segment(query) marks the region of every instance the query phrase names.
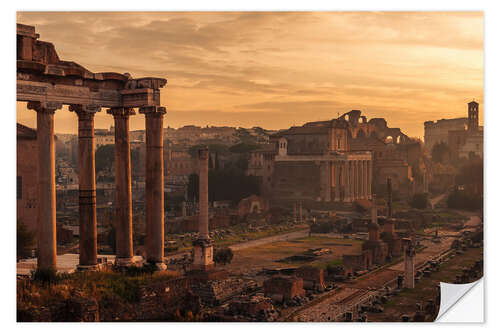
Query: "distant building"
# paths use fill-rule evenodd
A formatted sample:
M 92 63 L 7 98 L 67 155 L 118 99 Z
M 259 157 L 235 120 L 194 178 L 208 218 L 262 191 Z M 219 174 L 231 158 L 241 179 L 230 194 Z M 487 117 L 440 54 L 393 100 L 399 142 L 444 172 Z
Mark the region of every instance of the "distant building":
M 94 132 L 94 143 L 95 147 L 93 147 L 97 150 L 100 146 L 114 144 L 114 128 L 112 125 L 109 130 L 105 129 L 95 129 Z
M 426 149 L 430 152 L 436 143 L 446 143 L 450 150 L 450 158 L 453 162 L 459 158 L 468 158 L 471 154 L 483 157 L 483 129 L 479 124 L 479 104 L 474 101 L 468 103 L 468 118 L 444 119 L 436 121 L 428 121 L 424 123 L 425 132 L 424 139 Z
M 189 175 L 196 172 L 196 160 L 192 158 L 187 148 L 175 144 L 169 140 L 166 140 L 164 144 L 165 145 L 164 154 L 164 158 L 166 178 L 167 182 L 176 184 L 181 183 L 187 183 Z
M 261 186 L 261 194 L 266 197 L 308 199 L 323 201 L 353 200 L 351 193 L 347 194 L 351 189 L 345 186 L 350 180 L 355 182 L 355 198 L 366 198 L 378 190 L 371 188 L 372 184 L 385 190 L 387 178 L 392 178 L 393 188 L 402 195 L 410 195 L 417 188 L 412 173 L 412 166 L 416 166 L 425 173 L 425 166 L 422 160 L 422 145 L 418 141 L 411 139 L 398 128 L 388 127 L 385 118 L 373 118 L 369 120 L 358 110 L 352 110 L 333 120 L 309 122 L 302 126 L 280 131 L 270 136 L 270 144 L 263 145 L 251 153 L 247 174 L 259 177 Z M 364 159 L 363 155 L 368 155 L 369 167 L 365 171 L 361 166 L 361 173 L 349 174 L 342 168 L 354 166 Z M 369 182 L 368 196 L 365 189 L 361 189 L 362 195 L 359 195 L 358 182 L 364 183 Z M 363 179 L 369 175 L 369 180 Z M 418 184 L 421 188 L 424 184 Z
M 35 130 L 21 124 L 17 123 L 17 195 L 17 221 L 23 223 L 31 232 L 36 232 L 37 228 L 37 218 L 38 214 L 37 210 L 38 198 L 38 161 L 37 134 Z

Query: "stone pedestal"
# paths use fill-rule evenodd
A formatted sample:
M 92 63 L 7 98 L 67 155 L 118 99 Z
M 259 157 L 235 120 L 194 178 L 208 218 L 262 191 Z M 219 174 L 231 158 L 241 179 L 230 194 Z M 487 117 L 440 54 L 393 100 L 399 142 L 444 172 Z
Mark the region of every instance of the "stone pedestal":
M 52 268 L 56 269 L 56 257 L 57 253 L 56 240 L 56 201 L 55 178 L 55 156 L 54 133 L 54 116 L 55 110 L 61 108 L 63 104 L 57 103 L 28 102 L 28 109 L 34 109 L 37 113 L 37 130 L 39 186 L 38 191 L 38 220 L 37 224 L 38 244 L 38 254 L 37 267 L 43 269 Z
M 70 111 L 76 112 L 78 119 L 78 159 L 79 183 L 79 269 L 84 270 L 95 270 L 97 266 L 97 233 L 96 200 L 95 165 L 94 140 L 94 114 L 101 108 L 82 105 L 70 105 Z
M 132 217 L 131 177 L 130 152 L 129 127 L 129 116 L 136 114 L 132 108 L 112 108 L 107 111 L 114 116 L 115 130 L 115 196 L 114 207 L 115 213 L 116 247 L 116 259 L 115 263 L 118 265 L 129 265 L 133 263 Z
M 214 269 L 213 254 L 213 243 L 209 238 L 208 240 L 202 239 L 198 239 L 193 242 L 194 255 L 193 259 L 192 270 L 200 270 L 204 271 Z
M 161 269 L 166 269 L 164 262 L 164 181 L 163 148 L 163 119 L 166 112 L 164 107 L 159 107 L 153 106 L 149 107 L 140 108 L 140 113 L 144 113 L 146 118 L 146 257 L 147 262 L 156 264 Z

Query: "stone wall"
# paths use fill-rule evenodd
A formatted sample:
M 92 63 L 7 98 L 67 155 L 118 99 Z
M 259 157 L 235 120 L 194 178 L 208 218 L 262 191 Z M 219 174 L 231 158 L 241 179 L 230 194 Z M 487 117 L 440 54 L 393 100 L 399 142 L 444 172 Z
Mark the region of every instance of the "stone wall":
M 17 143 L 17 220 L 25 225 L 31 232 L 36 232 L 37 228 L 37 224 L 38 184 L 38 162 L 37 158 L 38 152 L 36 134 L 34 130 L 18 124 Z
M 303 287 L 303 278 L 292 277 L 276 276 L 264 281 L 264 292 L 266 297 L 273 297 L 273 295 L 280 295 L 283 301 L 291 299 L 296 296 L 301 296 L 305 294 Z
M 303 286 L 305 289 L 324 290 L 325 286 L 324 279 L 324 269 L 310 266 L 304 266 L 299 268 L 298 268 L 295 274 L 298 277 L 303 279 Z

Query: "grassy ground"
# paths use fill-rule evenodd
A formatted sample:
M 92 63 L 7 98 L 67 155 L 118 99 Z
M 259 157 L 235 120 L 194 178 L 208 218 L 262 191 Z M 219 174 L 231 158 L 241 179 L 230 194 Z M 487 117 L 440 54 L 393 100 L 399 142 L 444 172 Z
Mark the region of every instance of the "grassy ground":
M 245 225 L 241 224 L 226 229 L 233 231 L 233 235 L 225 235 L 222 237 L 217 236 L 213 237 L 215 247 L 225 247 L 246 241 L 259 239 L 292 232 L 301 230 L 308 229 L 308 226 L 302 225 L 278 225 L 272 226 L 268 229 L 259 231 L 249 231 Z M 189 251 L 192 249 L 192 245 L 191 240 L 185 240 L 181 242 L 182 245 L 175 251 L 168 253 L 169 255 Z M 174 240 L 177 238 L 170 238 L 170 240 Z
M 267 268 L 271 269 L 297 267 L 306 263 L 306 262 L 279 262 L 277 261 L 294 255 L 299 255 L 312 248 L 329 248 L 332 252 L 318 257 L 312 262 L 307 263 L 315 266 L 326 267 L 328 264 L 337 263 L 341 260 L 343 254 L 352 254 L 361 252 L 361 241 L 346 239 L 340 239 L 324 236 L 313 236 L 287 241 L 277 242 L 240 250 L 236 251 L 232 263 L 225 268 L 235 272 L 245 272 L 251 270 L 259 270 L 263 268 Z
M 169 271 L 157 272 L 153 274 L 126 274 L 109 271 L 101 272 L 79 272 L 72 274 L 65 274 L 59 275 L 50 283 L 35 280 L 31 281 L 19 281 L 17 288 L 17 305 L 18 309 L 38 309 L 71 299 L 79 295 L 85 298 L 94 299 L 102 304 L 106 304 L 107 300 L 117 300 L 124 303 L 132 304 L 139 301 L 139 288 L 143 285 L 153 282 L 168 280 L 179 275 L 174 272 Z

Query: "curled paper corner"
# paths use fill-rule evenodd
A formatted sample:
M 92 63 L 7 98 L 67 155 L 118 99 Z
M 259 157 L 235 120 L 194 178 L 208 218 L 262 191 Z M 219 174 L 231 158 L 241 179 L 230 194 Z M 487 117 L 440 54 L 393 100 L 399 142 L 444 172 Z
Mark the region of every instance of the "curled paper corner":
M 440 305 L 439 312 L 434 322 L 484 322 L 483 307 L 484 297 L 483 280 L 482 278 L 474 282 L 466 284 L 453 284 L 442 282 L 440 282 Z M 468 298 L 468 295 L 473 293 L 470 292 L 476 285 L 480 288 L 475 288 L 473 297 Z M 469 315 L 464 317 L 464 314 Z

